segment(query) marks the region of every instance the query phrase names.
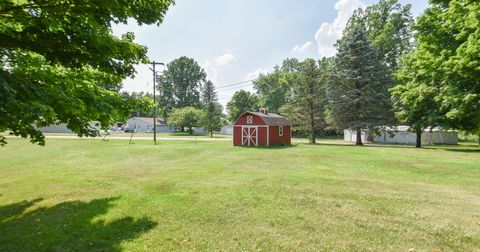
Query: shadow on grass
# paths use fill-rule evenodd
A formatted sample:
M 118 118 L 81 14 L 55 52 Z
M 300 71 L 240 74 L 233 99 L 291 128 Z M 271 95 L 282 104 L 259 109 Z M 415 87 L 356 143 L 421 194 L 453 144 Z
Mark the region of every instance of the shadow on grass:
M 43 199 L 37 199 L 30 201 L 24 201 L 0 207 L 0 251 L 121 251 L 120 242 L 134 239 L 156 226 L 156 223 L 146 218 L 136 220 L 131 217 L 126 217 L 109 222 L 95 219 L 107 213 L 109 209 L 118 198 L 112 198 L 95 199 L 89 202 L 75 201 L 65 202 L 49 207 L 41 207 L 30 210 L 27 210 Z
M 463 148 L 460 147 L 456 148 L 440 148 L 443 150 L 454 152 L 472 153 L 480 153 L 480 148 Z
M 334 143 L 326 143 L 318 142 L 316 143 L 297 143 L 299 144 L 311 146 L 336 146 L 351 147 L 355 147 L 355 145 L 353 144 Z
M 250 149 L 269 150 L 279 150 L 292 148 L 297 147 L 297 144 L 292 144 L 290 145 L 280 145 L 265 147 L 267 146 L 233 146 L 237 148 Z
M 392 148 L 397 149 L 395 148 L 402 149 L 418 149 L 414 145 L 400 144 L 392 144 L 370 143 L 364 143 L 364 145 L 358 146 L 353 143 L 324 143 L 320 142 L 315 144 L 307 143 L 298 143 L 299 145 L 320 146 L 339 146 L 343 147 L 366 148 Z M 476 146 L 454 145 L 425 145 L 419 149 L 426 150 L 442 150 L 458 152 L 480 152 L 480 148 Z

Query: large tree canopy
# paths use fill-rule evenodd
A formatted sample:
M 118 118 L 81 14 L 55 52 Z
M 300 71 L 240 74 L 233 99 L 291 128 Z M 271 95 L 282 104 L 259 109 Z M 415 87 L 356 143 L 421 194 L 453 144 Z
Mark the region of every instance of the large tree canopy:
M 480 129 L 480 23 L 480 2 L 473 0 L 453 0 L 451 1 L 432 1 L 433 5 L 419 19 L 417 27 L 418 31 L 417 41 L 418 45 L 414 55 L 419 67 L 415 69 L 415 73 L 422 75 L 422 81 L 442 86 L 437 99 L 441 112 L 446 116 L 444 126 L 473 132 Z
M 401 68 L 397 75 L 399 82 L 397 86 L 391 89 L 395 99 L 395 107 L 399 118 L 414 126 L 415 130 L 419 131 L 426 127 L 439 125 L 444 127 L 474 132 L 479 132 L 480 126 L 480 2 L 473 0 L 432 0 L 431 5 L 418 20 L 416 26 L 416 48 L 404 60 Z
M 165 117 L 173 108 L 194 107 L 200 108 L 202 106 L 201 99 L 203 86 L 206 81 L 206 73 L 194 59 L 183 56 L 174 60 L 167 64 L 167 68 L 158 79 L 157 88 L 160 93 L 160 106 L 164 109 Z
M 410 5 L 400 5 L 397 0 L 380 0 L 378 3 L 368 6 L 365 10 L 361 9 L 356 10 L 350 19 L 345 32 L 357 25 L 362 26 L 366 33 L 371 45 L 377 49 L 379 60 L 383 61 L 392 75 L 398 68 L 398 64 L 402 56 L 411 50 L 413 33 L 412 32 L 413 18 Z
M 131 99 L 111 90 L 119 84 L 123 78 L 135 74 L 134 65 L 147 61 L 146 47 L 134 43 L 133 33 L 128 33 L 120 38 L 113 35 L 111 29 L 111 23 L 126 23 L 129 18 L 133 18 L 140 24 L 160 24 L 166 11 L 173 0 L 118 1 L 70 0 L 42 0 L 20 1 L 7 0 L 0 3 L 0 132 L 10 130 L 13 134 L 31 138 L 32 142 L 44 144 L 44 137 L 36 128 L 55 123 L 66 123 L 69 128 L 80 135 L 94 136 L 98 132 L 89 126 L 88 121 L 100 121 L 104 127 L 128 115 L 138 104 Z M 0 143 L 5 143 L 5 139 L 0 135 Z

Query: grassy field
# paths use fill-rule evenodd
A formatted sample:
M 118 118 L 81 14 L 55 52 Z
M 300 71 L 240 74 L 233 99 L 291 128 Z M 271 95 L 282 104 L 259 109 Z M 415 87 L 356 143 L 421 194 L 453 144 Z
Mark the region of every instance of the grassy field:
M 47 147 L 39 147 L 19 139 L 9 139 L 8 145 L 0 148 L 0 251 L 169 251 L 174 250 L 281 251 L 288 250 L 407 251 L 412 248 L 418 251 L 476 251 L 480 250 L 480 148 L 474 146 L 428 147 L 420 150 L 405 146 L 366 147 L 300 144 L 292 147 L 261 149 L 232 147 L 230 142 L 163 142 L 155 147 L 149 141 L 138 141 L 130 145 L 124 141 L 69 140 L 47 139 Z

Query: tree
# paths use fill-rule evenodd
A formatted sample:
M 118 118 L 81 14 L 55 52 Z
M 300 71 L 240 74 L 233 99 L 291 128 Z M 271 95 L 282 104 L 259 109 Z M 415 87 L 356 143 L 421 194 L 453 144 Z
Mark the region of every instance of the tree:
M 181 108 L 177 108 L 173 109 L 169 115 L 168 122 L 172 125 L 180 127 L 187 127 L 188 129 L 189 134 L 192 135 L 193 133 L 193 127 L 196 127 L 201 126 L 201 122 L 204 117 L 204 112 L 200 109 L 193 107 L 185 107 Z
M 205 104 L 203 105 L 208 105 L 209 103 L 217 101 L 217 93 L 216 93 L 214 84 L 210 80 L 206 82 L 202 91 L 202 102 Z
M 222 125 L 222 113 L 223 109 L 220 103 L 216 102 L 209 102 L 206 106 L 203 119 L 202 122 L 203 127 L 208 130 L 209 134 L 210 132 L 210 137 L 213 137 L 213 133 L 214 131 L 218 131 L 221 129 Z
M 274 72 L 260 75 L 258 79 L 252 82 L 259 98 L 259 106 L 267 108 L 272 112 L 277 113 L 281 107 L 288 103 L 290 98 L 289 95 L 292 86 L 297 82 L 295 73 L 299 71 L 301 65 L 298 59 L 293 58 L 289 59 L 285 59 L 280 67 L 276 66 Z
M 258 104 L 258 98 L 256 95 L 244 90 L 240 90 L 236 92 L 235 92 L 232 98 L 227 104 L 227 109 L 229 113 L 229 117 L 230 121 L 234 122 L 240 115 L 247 111 L 257 111 L 259 107 Z
M 194 107 L 200 108 L 202 104 L 200 98 L 203 84 L 206 80 L 206 73 L 194 59 L 183 56 L 167 64 L 167 68 L 158 79 L 157 88 L 159 91 L 160 105 L 164 110 L 164 116 L 166 117 L 173 108 Z
M 139 92 L 132 92 L 130 95 L 127 91 L 123 93 L 124 96 L 132 98 L 136 100 L 142 100 L 150 104 L 152 105 L 147 108 L 139 108 L 135 110 L 130 113 L 130 117 L 153 117 L 153 108 L 154 104 L 153 99 L 153 95 L 150 93 L 144 93 L 143 91 Z
M 411 126 L 409 130 L 416 133 L 416 147 L 420 148 L 422 144 L 422 134 L 425 129 L 439 125 L 441 121 L 443 121 L 436 98 L 440 90 L 440 86 L 430 85 L 422 81 L 423 76 L 416 71 L 419 67 L 412 54 L 405 57 L 400 71 L 396 74 L 397 85 L 390 89 L 391 93 L 396 117 L 403 123 Z
M 422 116 L 430 118 L 428 114 L 428 109 L 435 106 L 437 114 L 431 124 L 471 132 L 477 132 L 480 128 L 480 64 L 478 57 L 480 53 L 480 31 L 478 27 L 480 20 L 480 2 L 472 0 L 459 0 L 443 1 L 431 1 L 431 5 L 418 20 L 415 27 L 417 31 L 416 40 L 416 47 L 407 60 L 400 74 L 406 79 L 392 91 L 404 96 L 409 96 L 407 88 L 414 87 L 418 89 L 434 90 L 435 94 L 434 105 L 430 99 L 426 101 L 419 95 L 416 100 L 406 104 L 398 109 L 404 113 L 420 109 L 424 112 Z
M 289 74 L 281 71 L 277 68 L 274 72 L 264 75 L 260 75 L 257 80 L 253 81 L 254 87 L 256 89 L 259 99 L 260 106 L 267 108 L 274 113 L 278 112 L 280 107 L 286 104 L 288 98 L 287 94 L 289 90 L 290 83 L 289 82 Z
M 207 129 L 211 137 L 213 137 L 213 131 L 218 131 L 222 126 L 222 115 L 223 107 L 217 102 L 217 95 L 215 91 L 215 86 L 211 81 L 207 81 L 203 89 L 202 96 L 202 100 L 204 104 L 204 117 L 202 120 L 202 124 L 205 129 Z
M 378 60 L 378 51 L 370 45 L 364 29 L 360 26 L 354 26 L 346 31 L 342 39 L 337 42 L 337 46 L 338 52 L 330 75 L 329 86 L 327 94 L 329 98 L 329 115 L 336 126 L 340 128 L 355 130 L 357 133 L 356 145 L 363 145 L 361 137 L 362 131 L 369 130 L 379 126 L 390 124 L 391 102 L 388 90 L 390 79 L 384 63 Z
M 140 24 L 160 24 L 172 0 L 125 1 L 121 3 L 109 1 L 83 0 L 68 0 L 56 1 L 48 0 L 16 1 L 8 0 L 0 2 L 0 81 L 0 131 L 10 131 L 25 138 L 30 138 L 32 142 L 44 145 L 44 136 L 37 128 L 57 123 L 66 123 L 67 127 L 81 136 L 95 136 L 99 132 L 89 126 L 89 121 L 99 121 L 105 129 L 120 118 L 127 117 L 132 110 L 145 104 L 125 97 L 117 92 L 106 90 L 119 84 L 124 77 L 133 77 L 135 64 L 147 62 L 147 48 L 134 43 L 134 33 L 128 33 L 119 38 L 111 33 L 111 23 L 127 23 L 128 18 L 133 18 Z M 0 144 L 6 144 L 5 138 L 0 135 Z
M 384 62 L 391 75 L 397 70 L 401 57 L 410 51 L 412 47 L 412 41 L 413 35 L 412 31 L 413 23 L 413 17 L 411 11 L 411 5 L 408 4 L 403 6 L 396 0 L 381 0 L 376 4 L 370 5 L 365 10 L 361 9 L 356 10 L 350 19 L 345 30 L 351 29 L 357 25 L 362 26 L 366 33 L 368 39 L 373 47 L 377 49 L 379 60 Z
M 299 60 L 295 58 L 286 58 L 282 63 L 281 68 L 280 66 L 280 71 L 290 73 L 297 72 L 300 70 L 301 66 L 301 64 Z
M 291 120 L 294 126 L 309 132 L 309 138 L 311 143 L 316 143 L 315 133 L 320 128 L 325 126 L 325 119 L 324 114 L 327 101 L 325 93 L 325 88 L 327 77 L 326 73 L 328 65 L 328 60 L 324 58 L 318 63 L 312 59 L 308 59 L 301 63 L 300 71 L 297 73 L 298 77 L 298 81 L 292 86 L 291 95 L 291 101 L 285 105 L 280 109 L 281 113 Z

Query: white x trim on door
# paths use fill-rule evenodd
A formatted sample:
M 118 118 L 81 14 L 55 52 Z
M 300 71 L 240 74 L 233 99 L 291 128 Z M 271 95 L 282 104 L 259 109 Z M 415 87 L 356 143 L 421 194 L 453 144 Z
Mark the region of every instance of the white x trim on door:
M 257 146 L 258 144 L 258 127 L 254 126 L 243 126 L 242 129 L 242 145 L 247 146 Z

